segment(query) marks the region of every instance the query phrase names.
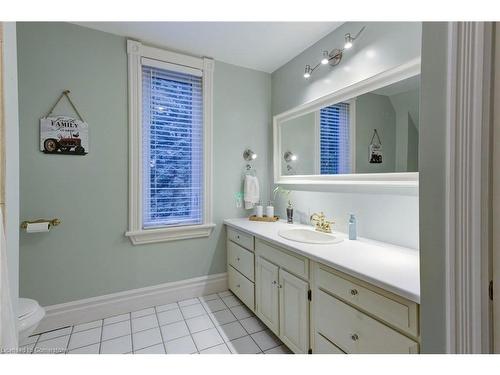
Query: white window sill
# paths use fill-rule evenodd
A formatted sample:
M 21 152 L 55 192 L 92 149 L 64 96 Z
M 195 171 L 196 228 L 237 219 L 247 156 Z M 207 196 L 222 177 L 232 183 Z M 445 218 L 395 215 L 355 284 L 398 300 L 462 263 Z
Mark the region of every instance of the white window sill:
M 217 224 L 201 224 L 203 225 L 183 226 L 166 228 L 150 229 L 146 229 L 126 232 L 125 234 L 131 241 L 135 245 L 154 243 L 196 238 L 207 237 L 211 234 L 216 225 Z

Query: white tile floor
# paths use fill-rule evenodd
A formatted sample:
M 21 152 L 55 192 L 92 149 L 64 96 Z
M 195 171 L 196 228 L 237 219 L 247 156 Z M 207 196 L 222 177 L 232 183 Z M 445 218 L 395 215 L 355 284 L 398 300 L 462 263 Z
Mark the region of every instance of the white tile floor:
M 160 354 L 231 354 L 284 354 L 290 352 L 275 335 L 270 332 L 260 320 L 229 291 L 148 308 L 52 331 L 29 337 L 21 346 L 20 351 L 24 353 L 110 354 L 115 353 Z

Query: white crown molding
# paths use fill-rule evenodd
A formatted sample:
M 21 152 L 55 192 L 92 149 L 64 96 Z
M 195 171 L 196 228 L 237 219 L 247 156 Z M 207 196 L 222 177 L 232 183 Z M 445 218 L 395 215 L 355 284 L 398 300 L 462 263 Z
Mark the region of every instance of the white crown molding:
M 45 307 L 46 315 L 37 328 L 35 334 L 71 325 L 79 324 L 149 307 L 171 303 L 181 300 L 197 297 L 227 290 L 227 273 L 211 275 L 162 284 L 89 298 Z
M 447 296 L 446 300 L 447 324 L 447 351 L 453 353 L 489 353 L 490 347 L 488 314 L 489 308 L 488 290 L 489 276 L 488 267 L 489 237 L 489 212 L 490 158 L 489 135 L 491 130 L 489 113 L 491 68 L 490 64 L 492 51 L 491 38 L 491 24 L 482 22 L 460 22 L 449 24 L 448 47 L 449 64 L 448 69 L 448 140 L 447 163 L 448 167 L 447 180 L 447 227 L 446 264 Z

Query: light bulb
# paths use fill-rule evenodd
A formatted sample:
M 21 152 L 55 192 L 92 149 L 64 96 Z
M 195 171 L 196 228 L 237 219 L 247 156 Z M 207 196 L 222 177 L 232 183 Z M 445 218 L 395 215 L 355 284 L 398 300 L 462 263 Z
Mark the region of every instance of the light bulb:
M 328 51 L 324 51 L 323 53 L 323 57 L 321 61 L 321 64 L 324 65 L 328 64 L 329 60 L 329 53 Z
M 353 45 L 352 40 L 353 42 L 353 39 L 349 33 L 345 35 L 345 43 L 344 48 L 346 49 L 350 49 Z
M 304 78 L 307 79 L 310 77 L 312 69 L 311 71 L 311 69 L 310 65 L 306 65 L 304 74 Z

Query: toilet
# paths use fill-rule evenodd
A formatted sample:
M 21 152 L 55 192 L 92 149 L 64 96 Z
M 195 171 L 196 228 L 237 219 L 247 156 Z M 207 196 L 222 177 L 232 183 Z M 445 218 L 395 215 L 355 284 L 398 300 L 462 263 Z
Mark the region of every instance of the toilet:
M 19 298 L 19 302 L 18 306 L 19 312 L 18 319 L 19 343 L 23 341 L 32 334 L 38 325 L 45 315 L 45 310 L 39 304 L 36 300 L 24 298 Z

